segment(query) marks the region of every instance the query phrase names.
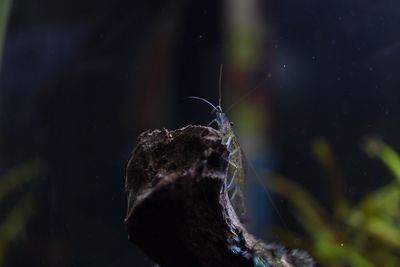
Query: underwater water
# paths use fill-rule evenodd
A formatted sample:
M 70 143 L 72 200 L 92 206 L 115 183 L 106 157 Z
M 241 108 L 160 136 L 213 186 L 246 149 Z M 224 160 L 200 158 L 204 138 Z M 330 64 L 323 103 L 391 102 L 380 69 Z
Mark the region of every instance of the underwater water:
M 209 107 L 203 103 L 183 99 L 188 96 L 198 96 L 218 105 L 219 68 L 223 63 L 222 86 L 222 109 L 234 123 L 233 128 L 248 163 L 245 196 L 248 230 L 261 238 L 308 251 L 321 266 L 400 266 L 400 143 L 400 51 L 398 1 L 347 0 L 329 1 L 244 1 L 104 1 L 88 2 L 54 1 L 0 0 L 0 267 L 33 266 L 153 266 L 153 262 L 128 240 L 124 220 L 126 214 L 125 165 L 140 133 L 148 129 L 175 129 L 191 124 L 207 125 L 214 118 Z

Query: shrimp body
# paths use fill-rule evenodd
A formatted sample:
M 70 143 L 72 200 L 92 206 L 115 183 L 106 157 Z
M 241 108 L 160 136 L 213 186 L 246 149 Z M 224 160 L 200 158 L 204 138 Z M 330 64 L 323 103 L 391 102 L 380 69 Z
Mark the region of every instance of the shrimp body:
M 232 125 L 225 113 L 223 113 L 221 107 L 217 105 L 216 110 L 216 117 L 214 120 L 218 126 L 218 130 L 223 134 L 222 142 L 226 147 L 229 153 L 228 160 L 227 158 L 228 164 L 227 173 L 225 182 L 228 193 L 229 198 L 239 217 L 243 218 L 245 209 L 244 208 L 243 194 L 243 190 L 245 183 L 245 178 L 244 157 L 241 149 L 233 130 Z

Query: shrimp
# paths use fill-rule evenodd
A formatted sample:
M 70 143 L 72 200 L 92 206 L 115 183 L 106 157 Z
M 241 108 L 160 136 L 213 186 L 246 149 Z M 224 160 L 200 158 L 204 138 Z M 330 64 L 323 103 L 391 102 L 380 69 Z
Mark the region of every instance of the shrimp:
M 233 130 L 233 124 L 222 110 L 221 103 L 221 81 L 223 65 L 220 68 L 219 91 L 219 104 L 216 106 L 209 101 L 203 98 L 195 96 L 189 96 L 187 98 L 200 100 L 208 104 L 212 107 L 216 117 L 211 121 L 209 125 L 215 122 L 218 126 L 218 130 L 222 133 L 222 144 L 225 145 L 229 153 L 227 160 L 228 164 L 227 173 L 225 183 L 230 200 L 238 216 L 243 220 L 245 212 L 244 203 L 244 197 L 243 192 L 245 184 L 246 174 L 244 166 L 244 155 Z
M 222 110 L 220 105 L 216 106 L 207 100 L 199 97 L 191 96 L 187 98 L 197 99 L 205 102 L 212 106 L 216 116 L 214 120 L 208 125 L 210 125 L 215 122 L 217 123 L 218 129 L 222 134 L 222 144 L 225 145 L 229 153 L 227 161 L 228 161 L 227 177 L 225 181 L 225 184 L 228 191 L 228 195 L 232 204 L 239 216 L 239 217 L 243 217 L 244 213 L 243 192 L 244 187 L 245 183 L 245 179 L 246 175 L 244 165 L 244 156 L 238 141 L 233 130 L 233 125 L 230 121 L 227 116 Z

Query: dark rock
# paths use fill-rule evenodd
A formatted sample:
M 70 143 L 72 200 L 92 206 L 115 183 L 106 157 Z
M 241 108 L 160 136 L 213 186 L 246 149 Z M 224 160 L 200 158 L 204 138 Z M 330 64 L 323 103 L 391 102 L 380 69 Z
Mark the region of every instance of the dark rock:
M 126 174 L 126 189 L 128 196 L 128 209 L 125 221 L 130 240 L 162 267 L 175 266 L 293 266 L 299 262 L 308 262 L 297 256 L 310 258 L 301 253 L 290 253 L 280 246 L 272 244 L 265 244 L 251 236 L 241 224 L 228 198 L 225 186 L 228 153 L 225 146 L 221 143 L 222 137 L 220 132 L 212 128 L 200 126 L 190 126 L 173 131 L 163 130 L 146 131 L 139 136 L 138 143 L 127 165 Z M 313 266 L 311 259 L 307 264 L 296 266 Z

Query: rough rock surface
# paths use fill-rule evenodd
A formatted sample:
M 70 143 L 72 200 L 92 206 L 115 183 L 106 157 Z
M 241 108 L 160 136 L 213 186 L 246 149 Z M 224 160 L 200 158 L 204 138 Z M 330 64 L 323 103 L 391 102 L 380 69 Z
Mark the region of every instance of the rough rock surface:
M 226 173 L 228 152 L 221 142 L 221 133 L 213 128 L 200 126 L 188 126 L 174 131 L 162 130 L 146 131 L 139 136 L 137 145 L 127 165 L 126 174 L 126 189 L 128 196 L 128 209 L 125 221 L 130 240 L 162 267 L 175 266 L 284 266 L 313 266 L 313 262 L 307 253 L 296 250 L 290 251 L 277 244 L 265 244 L 249 234 L 239 221 L 229 201 L 224 183 Z

